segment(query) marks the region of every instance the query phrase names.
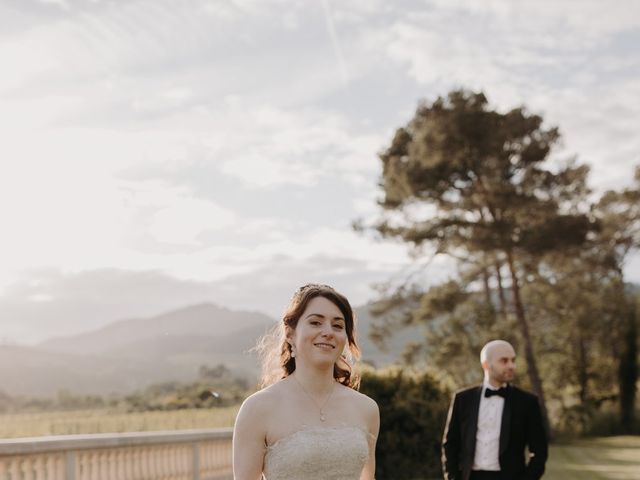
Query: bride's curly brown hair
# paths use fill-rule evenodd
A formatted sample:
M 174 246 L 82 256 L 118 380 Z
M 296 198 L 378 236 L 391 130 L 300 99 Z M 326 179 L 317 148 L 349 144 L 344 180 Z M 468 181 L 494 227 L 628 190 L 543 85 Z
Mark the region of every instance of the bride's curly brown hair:
M 308 284 L 297 289 L 284 312 L 281 320 L 272 330 L 260 340 L 256 349 L 262 358 L 262 366 L 261 387 L 265 387 L 292 374 L 296 368 L 296 361 L 292 354 L 292 348 L 287 339 L 288 329 L 294 331 L 309 302 L 315 297 L 323 297 L 335 304 L 341 312 L 345 321 L 345 330 L 348 342 L 348 352 L 340 356 L 334 365 L 334 378 L 340 383 L 346 386 L 357 390 L 359 388 L 360 378 L 353 370 L 351 364 L 360 358 L 361 353 L 356 341 L 355 324 L 355 315 L 347 298 L 328 285 L 320 284 Z

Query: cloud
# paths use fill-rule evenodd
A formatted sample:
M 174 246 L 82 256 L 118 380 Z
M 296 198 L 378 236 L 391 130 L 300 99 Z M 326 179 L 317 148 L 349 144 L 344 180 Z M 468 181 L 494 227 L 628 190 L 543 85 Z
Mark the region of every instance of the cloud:
M 212 299 L 213 293 L 209 284 L 180 280 L 154 271 L 138 272 L 110 269 L 72 273 L 49 269 L 25 272 L 20 280 L 14 283 L 0 295 L 0 340 L 5 341 L 17 341 L 21 343 L 34 343 L 50 337 L 67 335 L 95 329 L 118 319 L 155 315 L 171 309 Z
M 266 312 L 275 318 L 279 317 L 294 291 L 300 286 L 309 283 L 328 283 L 346 295 L 354 307 L 376 299 L 378 294 L 375 289 L 375 284 L 389 280 L 397 270 L 396 264 L 390 267 L 391 259 L 387 265 L 383 258 L 375 262 L 327 249 L 326 254 L 316 254 L 310 257 L 298 258 L 286 255 L 275 255 L 257 269 L 248 273 L 231 276 L 213 283 L 213 288 L 224 300 L 225 304 L 235 308 L 243 308 L 254 309 Z M 446 275 L 446 266 L 438 263 L 432 276 Z
M 6 78 L 0 84 L 8 94 L 25 96 L 76 95 L 92 99 L 93 107 L 100 107 L 103 119 L 110 105 L 116 108 L 111 113 L 130 123 L 135 112 L 141 120 L 146 115 L 162 115 L 176 107 L 175 99 L 166 99 L 165 91 L 175 89 L 189 91 L 189 105 L 217 107 L 224 96 L 241 92 L 261 101 L 290 102 L 306 98 L 314 89 L 320 96 L 330 89 L 343 87 L 335 75 L 336 69 L 330 40 L 327 36 L 320 4 L 310 9 L 306 2 L 277 1 L 261 2 L 173 2 L 160 0 L 127 2 L 90 8 L 80 8 L 72 15 L 15 33 L 7 39 L 12 43 L 5 49 L 0 49 L 0 59 L 5 60 L 11 83 Z M 293 17 L 303 25 L 305 34 L 300 36 L 297 29 L 281 27 Z M 29 9 L 21 8 L 21 15 L 30 18 Z M 314 56 L 307 55 L 310 50 L 317 52 Z
M 136 220 L 136 224 L 129 225 L 128 230 L 131 236 L 149 236 L 155 243 L 189 247 L 200 247 L 204 246 L 200 237 L 208 232 L 224 230 L 235 226 L 238 220 L 233 212 L 220 206 L 209 200 L 195 198 L 187 188 L 174 186 L 160 181 L 148 181 L 144 182 L 129 182 L 125 183 L 127 189 L 125 198 L 128 208 L 132 211 L 131 218 Z
M 574 2 L 555 2 L 546 9 L 528 4 L 497 1 L 477 3 L 464 1 L 450 2 L 436 1 L 418 12 L 414 11 L 395 21 L 384 35 L 372 37 L 392 60 L 404 67 L 409 75 L 433 93 L 432 98 L 453 88 L 465 87 L 485 91 L 493 104 L 504 110 L 524 104 L 532 111 L 543 115 L 548 124 L 559 125 L 564 135 L 563 155 L 579 154 L 580 160 L 593 164 L 593 183 L 598 189 L 613 188 L 629 179 L 632 164 L 640 160 L 640 140 L 632 133 L 640 128 L 640 93 L 637 86 L 640 58 L 628 50 L 628 45 L 640 40 L 640 15 L 628 19 L 629 11 L 639 7 L 623 1 L 612 10 L 598 2 L 587 2 L 577 12 Z M 596 27 L 595 22 L 601 15 L 605 21 Z
M 4 220 L 3 248 L 0 252 L 0 258 L 6 269 L 23 268 L 60 264 L 72 269 L 119 265 L 127 250 L 138 247 L 140 238 L 145 237 L 157 244 L 181 244 L 187 247 L 199 246 L 198 236 L 209 231 L 229 228 L 236 221 L 233 213 L 212 201 L 193 197 L 187 188 L 179 188 L 163 182 L 128 182 L 115 176 L 124 165 L 133 166 L 136 162 L 145 163 L 150 157 L 163 166 L 184 161 L 184 145 L 172 134 L 160 138 L 141 132 L 132 134 L 94 130 L 63 130 L 52 133 L 41 133 L 36 143 L 20 135 L 8 137 L 4 146 L 14 155 L 1 159 L 4 173 L 0 180 L 0 214 Z
M 54 272 L 43 276 L 66 292 L 76 277 L 103 290 L 99 272 L 122 272 L 123 284 L 155 282 L 142 277 L 150 271 L 165 278 L 160 294 L 171 300 L 171 288 L 192 292 L 175 298 L 176 302 L 198 298 L 214 283 L 234 306 L 264 302 L 273 313 L 298 283 L 316 279 L 334 282 L 355 298 L 364 298 L 370 283 L 409 265 L 404 245 L 373 242 L 350 231 L 351 220 L 376 215 L 380 166 L 376 153 L 390 143 L 394 129 L 410 120 L 419 98 L 432 98 L 458 86 L 485 90 L 492 104 L 503 110 L 523 104 L 563 130 L 565 142 L 557 156 L 576 155 L 593 164 L 593 183 L 602 190 L 628 182 L 633 163 L 640 163 L 640 110 L 638 2 L 542 2 L 437 0 L 395 3 L 378 0 L 311 2 L 304 0 L 66 1 L 67 8 L 41 2 L 4 2 L 0 7 L 0 127 L 4 133 L 0 161 L 0 216 L 3 220 L 0 287 L 17 286 L 20 272 Z M 70 310 L 60 310 L 60 293 L 26 288 L 24 293 L 13 297 L 13 312 L 24 318 L 53 306 L 56 318 L 73 317 Z M 125 301 L 121 310 L 106 308 L 104 316 L 141 311 L 136 300 Z M 100 305 L 77 298 L 80 311 L 90 314 Z M 257 302 L 245 286 L 264 281 Z M 433 277 L 448 269 L 436 262 Z M 150 309 L 162 306 L 143 294 Z M 331 23 L 328 33 L 324 5 L 329 7 Z M 117 303 L 115 289 L 106 302 Z
M 371 181 L 379 169 L 373 153 L 383 139 L 378 135 L 360 131 L 345 118 L 336 113 L 318 110 L 291 111 L 271 106 L 262 106 L 251 110 L 249 105 L 243 104 L 241 111 L 227 116 L 228 134 L 226 141 L 212 148 L 211 156 L 217 158 L 222 173 L 236 178 L 253 188 L 276 188 L 282 185 L 312 186 L 323 177 L 337 177 L 344 181 L 362 184 L 362 180 Z M 245 139 L 242 150 L 235 147 Z
M 558 1 L 544 0 L 534 4 L 526 1 L 514 2 L 507 0 L 490 0 L 478 3 L 472 0 L 430 0 L 429 5 L 440 11 L 445 11 L 457 14 L 468 14 L 490 18 L 499 23 L 510 24 L 519 29 L 526 25 L 530 25 L 532 29 L 539 29 L 543 26 L 543 31 L 554 29 L 560 23 L 567 29 L 579 31 L 581 36 L 595 39 L 618 31 L 631 29 L 640 26 L 640 6 L 632 0 L 622 0 L 614 4 L 605 6 L 599 0 L 589 0 L 581 1 L 578 9 L 574 0 L 562 0 Z M 558 34 L 564 33 L 558 30 Z M 535 36 L 532 41 L 536 41 Z

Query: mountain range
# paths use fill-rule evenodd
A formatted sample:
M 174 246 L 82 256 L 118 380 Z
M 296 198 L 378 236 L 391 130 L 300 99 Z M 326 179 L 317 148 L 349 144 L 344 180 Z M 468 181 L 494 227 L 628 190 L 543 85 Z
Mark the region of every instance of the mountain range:
M 260 337 L 276 324 L 276 320 L 260 312 L 236 311 L 208 303 L 186 307 L 148 318 L 138 318 L 115 321 L 99 329 L 71 336 L 50 339 L 35 346 L 0 345 L 0 390 L 10 395 L 50 396 L 63 389 L 78 394 L 105 394 L 130 392 L 148 385 L 165 381 L 190 381 L 196 378 L 199 367 L 203 365 L 212 366 L 222 363 L 237 375 L 250 379 L 258 378 L 258 362 L 256 356 L 250 351 Z M 383 366 L 394 362 L 399 356 L 406 342 L 416 338 L 417 329 L 406 329 L 391 338 L 383 352 L 369 338 L 372 320 L 369 304 L 356 309 L 358 321 L 358 338 L 364 360 L 377 366 Z

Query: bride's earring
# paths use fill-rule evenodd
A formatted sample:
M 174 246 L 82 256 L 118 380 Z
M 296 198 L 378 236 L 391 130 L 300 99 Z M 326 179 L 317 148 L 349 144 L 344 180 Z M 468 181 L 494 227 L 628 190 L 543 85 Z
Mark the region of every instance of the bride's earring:
M 291 353 L 291 357 L 294 358 L 296 357 L 296 352 L 295 348 L 293 344 L 290 344 Z

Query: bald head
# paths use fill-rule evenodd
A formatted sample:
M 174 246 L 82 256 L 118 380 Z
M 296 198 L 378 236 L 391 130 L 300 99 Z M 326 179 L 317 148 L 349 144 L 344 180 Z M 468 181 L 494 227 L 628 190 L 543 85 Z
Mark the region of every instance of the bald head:
M 481 364 L 485 372 L 485 377 L 497 386 L 510 382 L 513 378 L 515 367 L 515 351 L 513 347 L 510 343 L 503 340 L 494 340 L 487 343 L 482 349 L 480 355 Z
M 495 359 L 496 355 L 503 352 L 510 353 L 515 357 L 515 351 L 513 347 L 509 342 L 502 340 L 494 340 L 487 343 L 482 349 L 480 353 L 480 360 L 482 364 L 489 361 L 489 362 Z

